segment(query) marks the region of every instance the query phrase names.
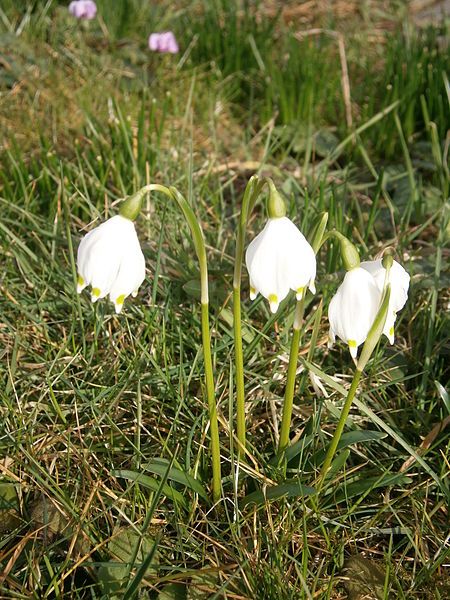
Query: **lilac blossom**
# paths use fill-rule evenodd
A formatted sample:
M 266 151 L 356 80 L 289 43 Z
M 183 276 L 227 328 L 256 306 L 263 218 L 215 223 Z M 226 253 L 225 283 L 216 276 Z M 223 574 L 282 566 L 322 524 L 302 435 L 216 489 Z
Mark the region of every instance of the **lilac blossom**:
M 95 18 L 97 12 L 97 8 L 96 3 L 92 0 L 73 0 L 69 5 L 69 12 L 75 17 L 79 19 L 86 19 L 90 20 Z
M 170 53 L 175 54 L 179 52 L 179 47 L 173 32 L 169 31 L 168 32 L 152 33 L 149 37 L 148 43 L 150 50 L 163 53 Z

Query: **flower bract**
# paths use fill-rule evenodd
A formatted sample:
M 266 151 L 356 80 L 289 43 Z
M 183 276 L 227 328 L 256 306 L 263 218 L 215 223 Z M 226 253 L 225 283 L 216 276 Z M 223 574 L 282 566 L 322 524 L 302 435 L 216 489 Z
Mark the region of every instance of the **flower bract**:
M 389 272 L 389 282 L 391 285 L 391 289 L 388 312 L 383 332 L 388 338 L 392 345 L 394 342 L 394 328 L 397 312 L 402 309 L 407 301 L 410 277 L 404 268 L 394 260 L 392 266 Z M 363 261 L 360 266 L 372 275 L 380 292 L 382 292 L 384 287 L 386 276 L 386 270 L 382 264 L 382 259 L 371 261 Z
M 77 18 L 90 20 L 95 18 L 97 12 L 97 8 L 96 3 L 92 0 L 75 0 L 70 3 L 68 8 L 70 13 Z
M 316 273 L 316 258 L 312 248 L 303 235 L 291 220 L 285 216 L 276 218 L 269 218 L 264 228 L 248 246 L 245 259 L 250 279 L 250 296 L 253 300 L 259 292 L 269 301 L 271 312 L 275 313 L 279 307 L 279 303 L 286 297 L 290 289 L 296 291 L 297 299 L 301 298 L 305 288 L 309 287 L 314 294 L 315 290 L 314 281 Z
M 168 32 L 152 33 L 149 37 L 148 44 L 150 50 L 163 53 L 170 53 L 175 54 L 179 52 L 179 47 L 177 41 L 173 32 L 169 30 Z
M 78 281 L 77 290 L 79 294 L 86 286 L 91 285 L 91 298 L 93 302 L 108 295 L 115 306 L 116 314 L 121 312 L 125 298 L 131 294 L 135 296 L 139 287 L 145 278 L 145 260 L 139 242 L 133 222 L 120 214 L 111 218 L 90 232 L 81 240 L 77 255 Z
M 330 325 L 329 335 L 331 344 L 335 341 L 336 336 L 348 344 L 352 357 L 356 358 L 358 347 L 365 341 L 379 309 L 382 294 L 373 276 L 366 270 L 359 266 L 348 271 L 329 305 L 328 314 Z

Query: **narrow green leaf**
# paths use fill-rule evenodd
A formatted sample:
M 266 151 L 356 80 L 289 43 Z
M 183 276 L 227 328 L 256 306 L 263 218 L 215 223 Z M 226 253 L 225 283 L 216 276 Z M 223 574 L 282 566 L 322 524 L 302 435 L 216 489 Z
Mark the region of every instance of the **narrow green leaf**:
M 284 497 L 288 498 L 309 496 L 315 493 L 315 489 L 310 487 L 305 486 L 296 480 L 286 480 L 284 483 L 256 491 L 248 495 L 242 500 L 242 504 L 245 505 L 252 503 L 257 504 L 262 504 L 268 500 L 278 500 Z
M 175 467 L 171 467 L 168 472 L 167 479 L 183 485 L 191 489 L 204 499 L 208 500 L 208 495 L 205 489 L 199 481 L 187 473 Z M 169 460 L 162 458 L 156 458 L 142 467 L 143 469 L 157 475 L 164 476 L 170 464 Z
M 155 479 L 137 472 L 129 470 L 115 470 L 112 474 L 116 477 L 120 477 L 137 483 L 141 486 L 148 488 L 157 493 L 159 489 L 159 482 Z M 187 509 L 187 502 L 183 495 L 169 485 L 165 484 L 162 491 L 165 496 Z

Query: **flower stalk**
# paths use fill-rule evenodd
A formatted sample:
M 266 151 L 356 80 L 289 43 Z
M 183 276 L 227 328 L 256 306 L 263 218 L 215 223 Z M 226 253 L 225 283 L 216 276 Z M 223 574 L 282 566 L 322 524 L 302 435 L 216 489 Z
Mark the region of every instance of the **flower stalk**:
M 245 234 L 248 220 L 257 198 L 265 182 L 259 180 L 257 176 L 252 176 L 245 189 L 237 231 L 233 286 L 233 322 L 235 353 L 235 374 L 236 396 L 236 421 L 238 446 L 238 456 L 245 452 L 246 442 L 245 405 L 245 393 L 242 338 L 241 323 L 241 289 L 242 267 L 244 254 Z
M 289 444 L 289 437 L 292 415 L 294 394 L 298 360 L 299 348 L 301 337 L 301 330 L 303 322 L 306 291 L 306 287 L 302 293 L 301 299 L 297 301 L 295 309 L 288 368 L 283 408 L 282 420 L 278 448 L 278 455 L 279 457 Z M 312 237 L 311 247 L 316 255 L 320 248 L 328 220 L 328 213 L 323 213 L 321 218 L 316 227 Z
M 304 305 L 306 290 L 304 290 L 302 297 L 296 304 L 291 342 L 288 368 L 281 426 L 278 448 L 278 456 L 286 449 L 289 443 L 289 437 L 292 414 L 296 375 L 297 369 L 299 349 L 304 312 Z
M 205 382 L 210 422 L 211 449 L 213 477 L 212 482 L 212 493 L 214 502 L 219 502 L 221 495 L 221 471 L 220 448 L 218 422 L 214 380 L 213 373 L 209 313 L 208 270 L 205 244 L 201 228 L 190 205 L 175 187 L 168 187 L 158 184 L 150 184 L 145 186 L 135 194 L 124 201 L 122 210 L 131 215 L 139 214 L 145 194 L 152 191 L 160 192 L 176 202 L 181 210 L 189 226 L 192 235 L 192 239 L 199 262 L 201 286 L 201 319 L 202 339 L 205 373 Z
M 380 305 L 374 321 L 370 329 L 356 365 L 354 376 L 348 393 L 333 437 L 326 454 L 316 486 L 317 491 L 320 491 L 333 460 L 345 426 L 346 421 L 364 369 L 382 335 L 388 313 L 391 290 L 391 286 L 389 282 L 389 272 L 393 262 L 389 252 L 383 261 L 383 265 L 386 270 L 385 283 Z

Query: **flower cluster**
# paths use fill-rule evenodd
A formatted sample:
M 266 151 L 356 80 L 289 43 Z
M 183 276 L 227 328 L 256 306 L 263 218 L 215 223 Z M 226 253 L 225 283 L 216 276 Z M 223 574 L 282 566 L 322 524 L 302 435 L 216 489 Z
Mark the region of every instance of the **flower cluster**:
M 179 52 L 179 47 L 177 41 L 173 32 L 169 31 L 168 32 L 156 33 L 152 33 L 149 37 L 148 44 L 150 50 L 157 52 L 164 53 L 168 53 L 175 54 Z
M 387 270 L 383 267 L 381 259 L 377 260 L 362 262 L 359 267 L 351 268 L 345 275 L 344 279 L 330 303 L 328 313 L 330 325 L 329 336 L 330 344 L 334 343 L 336 336 L 348 344 L 351 355 L 356 358 L 358 348 L 366 339 L 379 309 L 385 284 L 390 283 L 391 289 L 388 311 L 383 331 L 392 345 L 394 341 L 394 326 L 397 313 L 406 304 L 410 277 L 402 266 L 394 260 L 387 278 Z
M 97 13 L 97 8 L 96 3 L 92 0 L 73 0 L 69 5 L 69 12 L 75 17 L 79 19 L 85 19 L 90 20 L 94 19 Z
M 150 35 L 148 41 L 149 50 L 156 52 L 163 53 L 175 54 L 179 52 L 179 46 L 173 31 L 167 31 L 165 32 L 155 32 Z M 73 0 L 69 5 L 68 9 L 71 15 L 79 19 L 91 20 L 94 19 L 97 13 L 97 7 L 94 0 Z
M 393 344 L 396 315 L 406 303 L 410 278 L 404 268 L 393 260 L 391 249 L 384 253 L 383 259 L 361 262 L 356 248 L 345 236 L 335 230 L 325 233 L 329 214 L 324 213 L 318 223 L 310 244 L 294 223 L 287 217 L 285 203 L 270 179 L 259 180 L 255 175 L 250 181 L 244 194 L 236 242 L 235 274 L 233 280 L 233 325 L 235 345 L 237 435 L 241 452 L 246 446 L 245 419 L 245 389 L 241 325 L 241 274 L 244 251 L 245 231 L 250 213 L 262 188 L 267 185 L 270 191 L 267 204 L 268 220 L 263 229 L 248 245 L 245 257 L 250 283 L 250 298 L 255 299 L 258 293 L 268 300 L 271 312 L 276 314 L 282 301 L 293 291 L 297 298 L 278 447 L 279 457 L 288 446 L 305 295 L 308 287 L 315 294 L 316 252 L 331 235 L 339 241 L 341 257 L 347 272 L 329 305 L 329 339 L 332 345 L 337 336 L 348 345 L 352 357 L 356 359 L 359 346 L 366 341 L 356 365 L 355 374 L 334 435 L 326 455 L 319 479 L 319 488 L 333 460 L 363 370 L 383 332 Z M 145 277 L 145 262 L 133 222 L 141 212 L 144 195 L 152 191 L 161 192 L 177 203 L 189 225 L 200 267 L 202 337 L 205 365 L 205 377 L 211 432 L 212 480 L 213 498 L 216 503 L 220 499 L 222 482 L 219 434 L 210 335 L 207 255 L 202 230 L 190 205 L 176 189 L 158 184 L 148 184 L 121 203 L 119 213 L 85 235 L 79 245 L 77 259 L 79 294 L 90 285 L 92 303 L 108 295 L 119 314 L 126 298 L 136 294 Z

